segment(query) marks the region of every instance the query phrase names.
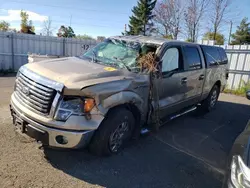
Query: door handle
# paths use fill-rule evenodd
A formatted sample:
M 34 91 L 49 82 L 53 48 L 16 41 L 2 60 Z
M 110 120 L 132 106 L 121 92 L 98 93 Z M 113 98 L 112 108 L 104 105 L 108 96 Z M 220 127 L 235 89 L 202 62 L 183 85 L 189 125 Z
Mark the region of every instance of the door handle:
M 203 74 L 199 76 L 199 80 L 203 80 L 205 76 Z
M 186 84 L 187 82 L 187 78 L 186 77 L 181 79 L 181 84 Z

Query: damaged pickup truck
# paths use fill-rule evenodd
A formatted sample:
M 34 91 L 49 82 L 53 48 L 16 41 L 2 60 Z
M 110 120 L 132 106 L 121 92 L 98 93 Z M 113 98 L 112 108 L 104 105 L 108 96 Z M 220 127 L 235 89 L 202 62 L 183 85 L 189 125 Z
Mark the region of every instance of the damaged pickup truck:
M 21 67 L 17 74 L 14 91 L 11 97 L 10 108 L 16 130 L 22 134 L 27 135 L 50 147 L 69 148 L 81 148 L 87 145 L 92 153 L 100 155 L 108 155 L 119 152 L 130 139 L 137 138 L 143 132 L 150 130 L 156 130 L 165 122 L 193 110 L 199 106 L 200 110 L 210 111 L 215 107 L 220 91 L 224 89 L 228 75 L 227 68 L 228 59 L 225 52 L 222 48 L 168 40 L 160 38 L 141 36 L 119 36 L 111 37 L 95 46 L 80 57 L 69 57 L 30 63 Z

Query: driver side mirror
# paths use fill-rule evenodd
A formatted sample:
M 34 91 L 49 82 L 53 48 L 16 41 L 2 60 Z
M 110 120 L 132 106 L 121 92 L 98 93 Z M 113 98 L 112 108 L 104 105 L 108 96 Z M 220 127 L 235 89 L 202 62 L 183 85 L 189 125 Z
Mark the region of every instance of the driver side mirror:
M 246 93 L 246 96 L 249 101 L 250 99 L 250 91 L 249 89 Z

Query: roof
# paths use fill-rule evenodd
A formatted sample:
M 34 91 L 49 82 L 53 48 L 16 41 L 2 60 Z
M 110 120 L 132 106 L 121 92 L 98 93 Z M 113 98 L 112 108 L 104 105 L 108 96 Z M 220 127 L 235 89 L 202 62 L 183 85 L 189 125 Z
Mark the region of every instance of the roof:
M 172 40 L 166 39 L 162 37 L 150 36 L 134 35 L 136 36 L 116 36 L 110 37 L 108 38 L 114 39 L 128 41 L 143 43 L 148 43 L 157 45 L 161 45 L 165 43 L 170 42 L 178 44 L 196 45 L 205 46 L 209 46 L 207 45 L 195 43 L 185 42 L 184 41 Z M 212 46 L 210 47 L 214 47 L 216 46 Z
M 114 36 L 109 38 L 111 38 L 120 40 L 129 41 L 133 41 L 141 43 L 153 43 L 151 44 L 161 45 L 166 42 L 170 42 L 172 40 L 168 40 L 166 39 L 161 37 L 145 36 L 138 35 L 136 36 Z

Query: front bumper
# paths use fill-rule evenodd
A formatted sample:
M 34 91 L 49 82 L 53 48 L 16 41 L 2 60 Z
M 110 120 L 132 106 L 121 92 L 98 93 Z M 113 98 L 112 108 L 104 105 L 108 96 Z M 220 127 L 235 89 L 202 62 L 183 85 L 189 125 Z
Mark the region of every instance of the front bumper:
M 25 127 L 25 129 L 22 134 L 25 134 L 35 139 L 40 141 L 45 145 L 52 146 L 50 147 L 66 148 L 70 148 L 74 149 L 81 148 L 87 145 L 92 137 L 94 130 L 80 131 L 66 130 L 48 127 L 38 122 L 33 120 L 29 117 L 27 117 L 11 100 L 10 108 L 13 118 L 17 118 L 17 117 L 22 120 Z M 59 143 L 60 141 L 59 137 L 62 138 L 66 138 L 67 142 L 68 143 Z

